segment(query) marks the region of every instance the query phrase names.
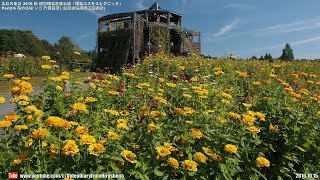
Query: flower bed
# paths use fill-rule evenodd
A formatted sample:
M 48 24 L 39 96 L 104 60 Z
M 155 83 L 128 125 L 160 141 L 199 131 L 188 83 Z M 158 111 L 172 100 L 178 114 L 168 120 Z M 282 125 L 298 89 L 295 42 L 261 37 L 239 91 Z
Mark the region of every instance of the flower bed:
M 270 179 L 295 177 L 295 173 L 316 173 L 320 168 L 320 142 L 318 134 L 320 113 L 319 109 L 320 101 L 319 86 L 320 64 L 315 62 L 280 62 L 209 60 L 198 57 L 180 58 L 159 55 L 146 60 L 139 66 L 127 70 L 120 76 L 105 74 L 92 74 L 88 88 L 82 88 L 82 82 L 71 82 L 71 89 L 67 90 L 64 81 L 72 75 L 66 72 L 51 75 L 44 88 L 44 93 L 33 97 L 28 96 L 31 90 L 29 84 L 23 81 L 14 86 L 12 102 L 16 103 L 17 109 L 15 113 L 7 114 L 0 123 L 6 134 L 1 143 L 1 152 L 8 152 L 0 157 L 0 169 L 4 170 L 1 175 L 5 177 L 8 171 L 17 171 L 30 174 L 35 173 L 91 173 L 95 174 L 110 173 L 123 173 L 127 179 L 215 179 Z

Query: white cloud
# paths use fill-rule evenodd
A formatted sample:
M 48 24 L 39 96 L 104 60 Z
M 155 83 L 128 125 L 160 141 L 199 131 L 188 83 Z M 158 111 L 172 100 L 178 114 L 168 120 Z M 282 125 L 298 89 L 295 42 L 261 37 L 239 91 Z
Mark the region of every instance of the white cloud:
M 187 0 L 181 0 L 181 2 L 184 6 L 185 5 L 187 4 Z
M 246 10 L 254 8 L 253 6 L 246 4 L 234 3 L 230 3 L 232 4 L 228 4 L 224 7 L 227 8 L 232 8 L 237 9 Z
M 149 9 L 147 8 L 149 7 L 145 5 L 145 1 L 143 0 L 138 0 L 136 4 L 136 8 L 139 10 Z
M 227 34 L 237 27 L 239 23 L 239 20 L 235 20 L 233 21 L 229 24 L 225 25 L 226 26 L 221 27 L 217 33 L 212 34 L 213 37 L 219 37 Z
M 96 34 L 94 33 L 96 32 L 94 32 L 90 31 L 92 32 L 87 32 L 80 35 L 80 37 L 79 35 L 77 39 L 80 40 L 90 37 Z
M 256 53 L 269 51 L 274 49 L 278 49 L 280 50 L 284 47 L 286 43 L 284 42 L 285 43 L 281 43 L 268 46 L 257 48 L 242 50 L 238 50 L 237 53 L 247 53 L 254 54 Z M 300 40 L 299 40 L 288 42 L 291 46 L 295 46 L 296 47 L 302 45 L 308 44 L 314 42 L 320 42 L 320 35 L 312 37 Z
M 301 20 L 294 22 L 281 24 L 270 26 L 265 28 L 257 29 L 256 31 L 256 35 L 263 36 L 267 34 L 284 33 L 295 32 L 313 29 L 317 29 L 320 28 L 320 19 L 318 16 L 317 18 L 313 18 L 309 19 Z
M 320 41 L 320 35 L 318 36 L 317 36 L 310 38 L 302 40 L 296 41 L 289 43 L 292 45 L 301 45 L 308 44 L 308 43 Z
M 97 11 L 87 10 L 87 12 L 92 14 L 99 18 L 100 17 L 104 16 L 105 14 L 106 16 L 106 12 L 104 11 Z
M 219 32 L 217 33 L 213 33 L 205 35 L 205 34 L 203 35 L 209 37 L 205 40 L 209 41 L 214 40 L 222 40 L 234 37 L 242 36 L 247 35 L 251 35 L 255 36 L 262 37 L 269 35 L 272 35 L 284 33 L 298 32 L 308 30 L 316 29 L 320 29 L 320 17 L 313 17 L 315 18 L 306 19 L 288 23 L 274 25 L 262 28 L 255 29 L 248 31 L 239 32 L 231 34 L 230 33 L 219 36 Z M 229 25 L 225 26 L 225 29 L 221 28 L 221 33 L 225 30 L 231 29 Z M 237 25 L 237 23 L 234 24 Z

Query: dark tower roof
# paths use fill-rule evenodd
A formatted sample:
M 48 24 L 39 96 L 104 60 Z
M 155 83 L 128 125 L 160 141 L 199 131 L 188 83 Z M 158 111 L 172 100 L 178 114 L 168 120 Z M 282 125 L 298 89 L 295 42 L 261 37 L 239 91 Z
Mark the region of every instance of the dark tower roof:
M 168 10 L 162 10 L 162 9 L 156 1 L 149 9 L 142 10 L 133 12 L 123 13 L 112 14 L 101 17 L 100 17 L 98 21 L 102 21 L 107 19 L 120 18 L 126 16 L 130 16 L 132 13 L 143 14 L 151 12 L 156 13 L 170 13 L 176 16 L 178 16 L 182 17 L 182 15 L 178 13 Z
M 161 8 L 157 2 L 156 2 L 147 10 L 161 10 Z

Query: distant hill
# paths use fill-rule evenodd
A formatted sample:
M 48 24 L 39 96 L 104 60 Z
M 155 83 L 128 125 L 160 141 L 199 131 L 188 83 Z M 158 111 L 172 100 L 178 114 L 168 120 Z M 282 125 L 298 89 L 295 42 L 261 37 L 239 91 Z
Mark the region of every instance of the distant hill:
M 95 50 L 89 51 L 84 51 L 73 41 L 71 37 L 66 36 L 62 36 L 56 44 L 51 44 L 46 40 L 38 38 L 32 31 L 28 30 L 16 30 L 0 29 L 0 55 L 5 56 L 8 51 L 17 53 L 21 53 L 25 55 L 36 57 L 47 55 L 51 56 L 55 60 L 62 63 L 67 63 L 71 61 L 90 63 L 92 62 L 96 55 Z M 74 52 L 81 52 L 81 55 L 75 55 Z
M 8 51 L 19 53 L 21 53 L 32 56 L 41 56 L 45 54 L 50 54 L 50 49 L 51 51 L 52 46 L 47 40 L 43 40 L 39 39 L 36 35 L 34 35 L 32 31 L 26 30 L 14 30 L 0 29 L 0 54 L 4 54 Z

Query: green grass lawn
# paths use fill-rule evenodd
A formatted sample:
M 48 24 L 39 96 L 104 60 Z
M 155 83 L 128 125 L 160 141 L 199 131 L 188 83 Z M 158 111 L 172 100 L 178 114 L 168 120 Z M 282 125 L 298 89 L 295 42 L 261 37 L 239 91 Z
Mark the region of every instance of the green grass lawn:
M 0 80 L 0 96 L 5 94 L 10 93 L 10 91 L 9 87 L 13 87 L 12 80 L 9 81 L 5 80 Z M 46 76 L 41 76 L 39 77 L 32 77 L 30 81 L 30 82 L 34 88 L 36 87 L 40 87 L 47 78 Z M 92 75 L 92 72 L 79 72 L 77 73 L 73 73 L 72 78 L 80 79 L 88 77 Z

